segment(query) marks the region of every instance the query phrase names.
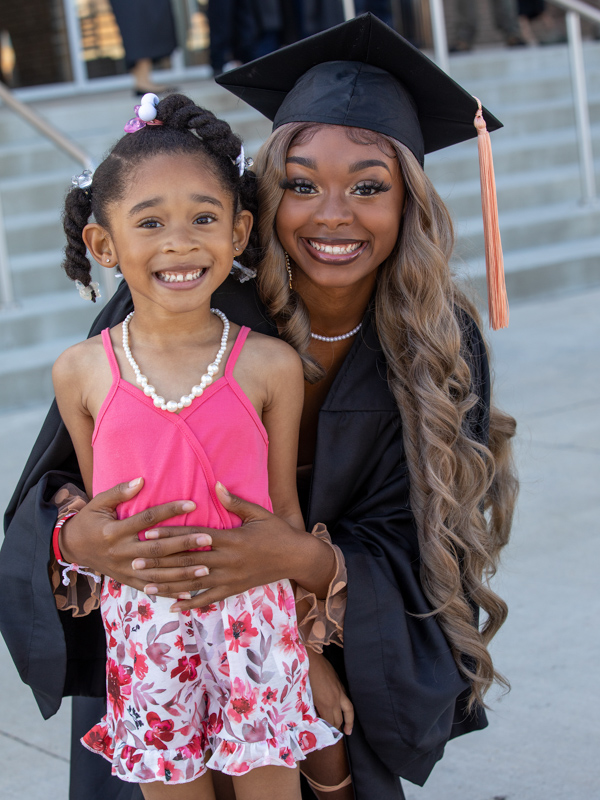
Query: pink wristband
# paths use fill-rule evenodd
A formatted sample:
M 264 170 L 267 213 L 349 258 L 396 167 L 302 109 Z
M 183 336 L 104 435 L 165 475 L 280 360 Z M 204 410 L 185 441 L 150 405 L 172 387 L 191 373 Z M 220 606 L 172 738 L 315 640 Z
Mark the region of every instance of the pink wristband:
M 99 583 L 101 579 L 99 575 L 75 563 L 70 563 L 63 560 L 59 545 L 59 538 L 60 530 L 67 520 L 74 516 L 79 512 L 74 511 L 64 515 L 58 519 L 54 528 L 52 538 L 52 546 L 54 555 L 58 564 L 66 568 L 62 572 L 62 582 L 66 587 L 70 582 L 69 572 L 74 571 L 80 574 L 92 577 L 95 582 Z

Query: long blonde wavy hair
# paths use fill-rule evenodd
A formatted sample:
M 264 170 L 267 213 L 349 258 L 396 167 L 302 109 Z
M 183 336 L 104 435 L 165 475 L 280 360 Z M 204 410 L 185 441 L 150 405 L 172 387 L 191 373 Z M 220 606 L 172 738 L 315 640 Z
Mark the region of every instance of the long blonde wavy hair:
M 468 424 L 468 413 L 478 402 L 472 383 L 465 343 L 469 315 L 482 328 L 476 307 L 454 283 L 448 263 L 455 242 L 450 214 L 413 154 L 393 138 L 364 129 L 346 128 L 346 133 L 353 142 L 376 145 L 389 156 L 397 156 L 406 189 L 406 204 L 396 246 L 378 271 L 375 301 L 375 324 L 388 367 L 388 382 L 399 408 L 410 479 L 410 497 L 419 535 L 422 587 L 451 647 L 458 669 L 471 683 L 470 707 L 481 702 L 494 681 L 508 688 L 508 682 L 494 667 L 487 646 L 507 617 L 507 605 L 488 585 L 496 571 L 500 552 L 508 540 L 518 488 L 510 443 L 516 429 L 515 419 L 491 406 L 488 447 L 475 440 Z M 255 166 L 259 181 L 259 236 L 264 255 L 258 275 L 259 291 L 282 335 L 301 355 L 307 382 L 317 382 L 326 373 L 307 351 L 311 342 L 309 313 L 300 296 L 289 288 L 282 247 L 276 235 L 275 217 L 284 192 L 280 185 L 286 175 L 285 162 L 290 146 L 309 140 L 322 125 L 311 123 L 289 123 L 278 128 L 261 148 Z M 474 626 L 473 603 L 485 613 L 479 627 Z

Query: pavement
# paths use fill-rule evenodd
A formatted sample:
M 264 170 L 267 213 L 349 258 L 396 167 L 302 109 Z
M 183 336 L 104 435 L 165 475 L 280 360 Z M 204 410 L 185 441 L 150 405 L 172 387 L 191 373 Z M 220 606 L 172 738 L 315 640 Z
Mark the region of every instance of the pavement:
M 521 493 L 513 533 L 494 586 L 509 604 L 509 618 L 491 646 L 498 668 L 509 678 L 513 690 L 502 698 L 492 691 L 489 729 L 449 742 L 445 756 L 424 788 L 405 785 L 407 800 L 597 800 L 600 796 L 600 762 L 598 758 L 600 697 L 597 687 L 600 656 L 598 570 L 600 555 L 600 287 L 562 297 L 512 304 L 510 329 L 489 335 L 494 350 L 497 402 L 519 420 L 517 459 L 521 480 Z M 4 646 L 0 641 L 0 800 L 68 800 L 69 703 L 51 720 L 44 723 L 28 688 L 21 684 Z M 5 507 L 47 409 L 36 407 L 0 414 L 0 507 Z

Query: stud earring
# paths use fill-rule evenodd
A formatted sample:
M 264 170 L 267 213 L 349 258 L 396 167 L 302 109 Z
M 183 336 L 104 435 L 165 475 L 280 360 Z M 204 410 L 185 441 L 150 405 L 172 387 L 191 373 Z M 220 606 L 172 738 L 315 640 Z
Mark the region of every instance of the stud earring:
M 290 260 L 288 253 L 284 250 L 284 256 L 285 260 L 286 268 L 289 278 L 289 289 L 291 290 L 293 289 L 292 280 L 292 272 Z
M 239 251 L 239 247 L 237 246 L 235 246 L 235 250 L 236 252 Z
M 106 260 L 107 263 L 110 263 L 110 260 L 112 259 L 108 258 Z

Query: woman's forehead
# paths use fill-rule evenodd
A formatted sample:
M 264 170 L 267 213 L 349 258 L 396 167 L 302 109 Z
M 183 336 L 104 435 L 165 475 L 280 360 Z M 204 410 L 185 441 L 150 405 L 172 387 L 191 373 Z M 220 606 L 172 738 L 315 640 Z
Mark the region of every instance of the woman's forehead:
M 368 153 L 375 153 L 379 159 L 383 155 L 387 161 L 397 161 L 396 153 L 390 141 L 384 136 L 369 130 L 335 125 L 325 125 L 321 124 L 309 127 L 299 132 L 290 143 L 287 153 L 287 159 L 302 152 L 308 154 L 319 160 L 334 158 L 337 161 L 355 162 L 357 157 L 366 158 Z

